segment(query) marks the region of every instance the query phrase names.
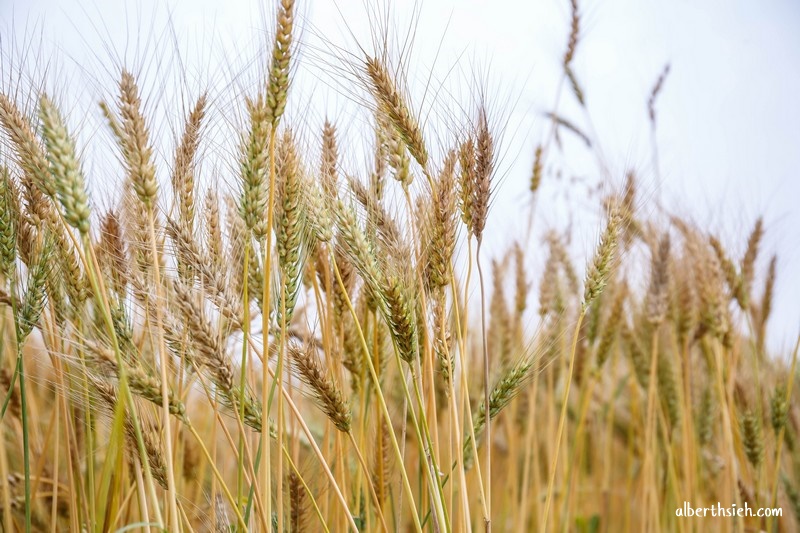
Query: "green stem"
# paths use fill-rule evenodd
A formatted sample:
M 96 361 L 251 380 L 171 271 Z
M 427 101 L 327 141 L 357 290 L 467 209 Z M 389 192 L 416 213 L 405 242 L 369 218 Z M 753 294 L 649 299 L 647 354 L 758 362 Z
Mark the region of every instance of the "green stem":
M 24 341 L 20 327 L 19 320 L 16 284 L 11 282 L 11 295 L 12 311 L 14 318 L 15 326 L 16 354 L 17 358 L 14 376 L 19 376 L 20 386 L 21 416 L 22 420 L 23 442 L 24 482 L 25 504 L 25 529 L 26 533 L 30 533 L 31 529 L 31 508 L 30 475 L 29 439 L 27 409 L 27 395 L 26 393 L 22 345 Z M 9 387 L 7 400 L 3 407 L 3 414 L 4 414 L 14 386 L 14 379 Z
M 24 485 L 25 497 L 25 529 L 26 533 L 30 533 L 31 529 L 31 505 L 30 482 L 30 463 L 29 440 L 27 406 L 27 399 L 22 349 L 20 344 L 18 343 L 17 365 L 20 378 L 20 387 L 21 411 L 23 438 Z

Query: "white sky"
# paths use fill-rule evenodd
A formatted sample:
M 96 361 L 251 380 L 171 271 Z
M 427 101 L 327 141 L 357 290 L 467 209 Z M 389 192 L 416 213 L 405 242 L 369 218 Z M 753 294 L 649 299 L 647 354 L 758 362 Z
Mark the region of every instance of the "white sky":
M 586 92 L 591 127 L 567 89 L 558 110 L 585 129 L 595 131 L 613 187 L 620 184 L 627 168 L 636 168 L 642 180 L 642 207 L 651 211 L 655 200 L 719 234 L 732 250 L 740 254 L 756 217 L 764 214 L 767 233 L 762 250 L 761 273 L 773 251 L 780 255 L 771 347 L 785 351 L 795 341 L 800 319 L 800 208 L 800 51 L 800 3 L 789 0 L 741 1 L 703 0 L 608 0 L 581 3 L 582 37 L 573 67 Z M 403 1 L 391 2 L 394 44 L 403 42 L 415 9 L 419 14 L 408 67 L 413 103 L 425 119 L 426 133 L 447 135 L 435 112 L 470 100 L 477 79 L 485 79 L 495 118 L 509 121 L 503 139 L 502 180 L 496 194 L 488 232 L 492 232 L 491 248 L 496 252 L 521 235 L 533 150 L 549 126 L 541 113 L 552 109 L 569 25 L 569 6 L 567 0 L 426 0 L 419 5 Z M 111 95 L 119 62 L 158 81 L 158 72 L 176 72 L 172 30 L 188 73 L 182 87 L 192 97 L 209 84 L 231 84 L 231 74 L 240 72 L 238 53 L 250 58 L 272 23 L 271 7 L 244 0 L 103 1 L 73 0 L 0 0 L 0 61 L 20 60 L 11 43 L 41 41 L 42 56 L 66 58 L 52 62 L 64 77 L 56 85 L 66 101 L 78 94 L 94 116 L 100 94 Z M 321 38 L 354 51 L 350 30 L 368 51 L 372 51 L 367 2 L 375 20 L 375 1 L 300 1 L 303 58 L 310 67 L 298 72 L 288 111 L 317 132 L 325 115 L 337 120 L 344 134 L 364 139 L 361 123 L 352 124 L 352 93 L 340 94 L 330 88 L 346 73 L 333 68 L 337 61 L 321 51 Z M 557 159 L 566 179 L 546 176 L 537 210 L 538 228 L 567 226 L 566 211 L 588 213 L 572 220 L 576 251 L 591 252 L 598 229 L 596 202 L 573 191 L 565 198 L 566 180 L 574 176 L 593 184 L 606 179 L 578 141 L 563 133 L 565 155 Z M 672 68 L 657 104 L 660 177 L 654 170 L 646 103 L 651 87 L 667 62 Z M 174 111 L 163 127 L 166 135 L 180 120 L 180 113 L 160 100 L 170 101 L 169 91 L 149 90 L 149 106 Z M 540 266 L 546 253 L 532 253 L 532 265 Z M 425 93 L 417 89 L 431 77 L 433 90 Z M 356 149 L 350 164 L 356 169 L 361 157 Z M 8 66 L 0 65 L 0 74 L 7 76 Z

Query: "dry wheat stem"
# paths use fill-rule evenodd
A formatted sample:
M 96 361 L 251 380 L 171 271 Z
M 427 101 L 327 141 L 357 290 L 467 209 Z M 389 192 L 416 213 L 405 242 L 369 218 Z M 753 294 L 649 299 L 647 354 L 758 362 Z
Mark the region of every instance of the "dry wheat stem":
M 403 455 L 400 451 L 396 437 L 391 429 L 391 417 L 380 389 L 378 385 L 380 382 L 369 354 L 369 350 L 355 310 L 349 298 L 345 296 L 345 301 L 357 328 L 359 338 L 372 380 L 376 385 L 376 389 L 377 395 L 382 412 L 387 425 L 390 429 L 389 434 L 398 460 L 402 465 L 403 461 Z M 411 503 L 412 515 L 417 531 L 422 531 L 422 529 L 414 502 L 413 493 L 411 489 L 407 474 L 404 468 L 400 469 L 406 495 Z M 341 290 L 346 294 L 346 289 L 342 280 L 341 275 L 334 259 L 332 257 L 332 261 L 334 273 Z

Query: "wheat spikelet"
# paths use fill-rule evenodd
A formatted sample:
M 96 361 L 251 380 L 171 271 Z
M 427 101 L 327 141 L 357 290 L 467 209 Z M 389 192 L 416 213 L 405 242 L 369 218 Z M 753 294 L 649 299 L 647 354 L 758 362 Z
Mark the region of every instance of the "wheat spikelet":
M 657 371 L 658 393 L 667 414 L 670 424 L 675 428 L 680 419 L 680 409 L 678 391 L 673 364 L 671 359 L 660 353 L 657 362 Z
M 543 148 L 541 144 L 536 147 L 534 156 L 534 160 L 530 184 L 530 189 L 531 193 L 535 194 L 541 185 L 542 177 L 544 168 L 543 153 Z
M 344 290 L 337 282 L 333 285 L 332 290 L 333 310 L 334 318 L 338 323 L 346 316 L 350 316 L 347 312 L 347 300 L 353 293 L 356 282 L 356 273 L 352 264 L 345 254 L 341 246 L 335 246 L 333 249 L 333 257 L 339 272 Z M 336 278 L 332 273 L 331 277 Z
M 159 377 L 150 373 L 139 365 L 133 366 L 125 365 L 126 378 L 132 392 L 137 396 L 160 407 L 162 403 L 162 385 Z M 120 369 L 113 351 L 97 344 L 91 343 L 87 347 L 92 357 L 91 361 L 97 368 L 98 375 L 97 379 L 119 378 Z M 182 421 L 186 422 L 186 407 L 176 396 L 171 388 L 168 388 L 167 401 L 170 413 Z M 127 354 L 128 361 L 135 361 L 138 357 L 131 354 Z
M 322 189 L 314 184 L 308 178 L 301 181 L 303 203 L 307 212 L 305 217 L 305 221 L 314 239 L 320 243 L 327 243 L 333 239 L 333 217 L 330 209 L 328 203 L 330 199 Z
M 346 318 L 339 327 L 342 339 L 341 365 L 351 374 L 351 388 L 354 393 L 359 393 L 362 389 L 363 382 L 366 376 L 367 366 L 363 349 L 358 340 L 358 335 L 356 323 L 352 318 Z M 360 305 L 356 312 L 363 317 L 363 310 L 366 306 Z M 359 304 L 364 300 L 359 299 Z
M 45 282 L 45 289 L 52 320 L 60 328 L 66 328 L 68 318 L 72 320 L 77 320 L 83 309 L 78 306 L 70 306 L 65 293 L 63 281 L 54 276 L 48 276 Z
M 121 302 L 116 305 L 112 305 L 110 310 L 112 323 L 118 346 L 124 361 L 131 366 L 137 366 L 139 363 L 139 349 L 136 344 L 134 337 L 133 323 L 123 303 Z M 110 338 L 107 338 L 105 344 L 109 344 Z
M 217 193 L 214 189 L 209 189 L 206 194 L 204 205 L 204 226 L 206 238 L 205 241 L 205 251 L 209 258 L 213 271 L 220 271 L 223 267 L 223 241 L 220 223 L 220 213 L 219 198 Z
M 607 292 L 599 295 L 596 305 L 590 308 L 585 319 L 586 325 L 580 326 L 586 330 L 585 341 L 579 342 L 578 346 L 579 350 L 583 350 L 583 348 L 594 345 L 597 339 L 602 320 L 607 308 Z M 613 278 L 610 282 L 613 286 Z
M 337 384 L 324 371 L 316 355 L 312 353 L 309 347 L 300 347 L 293 343 L 288 346 L 288 351 L 292 365 L 299 377 L 312 391 L 312 395 L 318 406 L 326 415 L 336 428 L 345 433 L 350 431 L 351 417 L 350 409 Z
M 322 148 L 320 170 L 322 187 L 327 197 L 332 198 L 336 197 L 337 193 L 338 179 L 338 160 L 339 156 L 336 135 L 336 128 L 327 119 L 323 125 L 322 136 Z
M 553 253 L 552 245 L 545 265 L 539 285 L 540 289 L 539 296 L 539 314 L 543 319 L 552 314 L 560 315 L 565 309 L 564 299 L 561 290 L 561 282 L 559 264 L 557 259 L 557 255 Z
M 637 380 L 644 391 L 648 389 L 649 378 L 650 358 L 644 351 L 634 333 L 628 325 L 623 325 L 621 332 L 624 340 L 625 340 Z
M 568 69 L 573 59 L 578 42 L 580 30 L 580 15 L 577 0 L 570 0 L 571 12 L 570 31 L 567 48 L 563 58 L 563 65 L 565 69 Z
M 696 421 L 696 430 L 699 444 L 703 445 L 711 442 L 713 435 L 713 431 L 715 416 L 715 404 L 710 387 L 705 387 L 700 398 L 700 402 L 697 410 Z
M 716 256 L 719 266 L 731 293 L 732 297 L 741 305 L 746 300 L 743 290 L 742 279 L 739 275 L 733 262 L 728 256 L 719 240 L 715 236 L 710 236 L 709 241 Z
M 12 146 L 10 151 L 15 155 L 17 163 L 26 175 L 28 180 L 50 198 L 54 198 L 56 194 L 55 185 L 52 179 L 46 154 L 29 121 L 5 94 L 0 93 L 0 122 L 6 131 L 11 141 Z
M 178 200 L 179 220 L 191 227 L 194 223 L 195 213 L 195 160 L 199 146 L 201 125 L 206 112 L 207 96 L 204 92 L 198 99 L 185 121 L 184 129 L 181 141 L 176 150 L 174 166 L 172 174 L 172 184 L 175 195 Z
M 640 230 L 636 217 L 637 205 L 637 178 L 636 174 L 633 170 L 629 170 L 626 174 L 625 183 L 623 187 L 622 196 L 620 207 L 622 214 L 623 231 L 622 236 L 622 242 L 625 247 L 628 247 L 633 239 Z
M 787 394 L 786 386 L 780 385 L 773 391 L 770 402 L 770 416 L 771 426 L 777 435 L 786 425 L 788 417 L 788 404 L 786 396 Z
M 146 209 L 142 209 L 142 204 L 137 195 L 129 178 L 124 184 L 123 196 L 120 202 L 120 218 L 130 253 L 137 272 L 148 277 L 152 270 L 152 253 L 149 235 L 149 218 Z
M 494 170 L 494 141 L 490 132 L 485 109 L 481 108 L 478 115 L 478 121 L 475 144 L 475 165 L 474 182 L 472 186 L 471 213 L 471 232 L 479 243 L 482 239 L 488 213 L 491 188 L 491 181 Z
M 58 226 L 54 227 L 50 226 L 49 231 L 53 244 L 54 255 L 61 270 L 63 281 L 70 299 L 70 303 L 77 311 L 90 295 L 90 284 L 83 272 L 73 246 L 67 237 L 60 231 Z
M 250 123 L 250 127 L 246 137 L 242 139 L 241 158 L 241 164 L 242 190 L 239 207 L 240 213 L 247 227 L 257 239 L 263 239 L 269 230 L 266 218 L 268 197 L 267 192 L 267 179 L 269 151 L 269 138 L 273 131 L 270 109 L 260 94 L 255 100 L 246 99 L 246 104 Z
M 472 209 L 475 180 L 475 148 L 473 139 L 469 136 L 461 145 L 459 151 L 459 207 L 462 220 L 471 235 L 473 231 L 472 224 Z
M 359 273 L 370 290 L 375 291 L 382 281 L 383 276 L 374 253 L 374 248 L 359 226 L 355 214 L 352 209 L 346 206 L 339 199 L 335 206 L 334 212 L 337 224 L 338 232 L 337 242 L 342 248 L 351 263 Z
M 396 219 L 389 214 L 376 196 L 357 179 L 348 176 L 347 179 L 349 187 L 358 202 L 364 207 L 367 217 L 367 225 L 369 229 L 376 229 L 378 240 L 384 250 L 391 254 L 398 255 L 406 247 L 401 229 Z
M 740 303 L 745 310 L 748 307 L 751 295 L 753 281 L 755 274 L 755 265 L 758 254 L 760 242 L 763 236 L 763 219 L 759 217 L 749 237 L 746 250 L 741 262 L 740 270 L 741 274 L 741 298 L 744 300 Z
M 552 231 L 547 234 L 546 239 L 554 261 L 553 266 L 562 270 L 567 282 L 570 291 L 576 294 L 580 286 L 580 281 L 570 258 L 567 250 L 563 241 L 556 232 Z
M 37 325 L 45 307 L 46 299 L 46 281 L 51 272 L 51 265 L 53 246 L 48 238 L 40 246 L 37 252 L 36 262 L 29 267 L 26 292 L 22 300 L 22 305 L 17 310 L 18 333 L 17 337 L 20 344 L 29 336 L 33 329 Z
M 378 58 L 368 57 L 366 61 L 366 71 L 370 81 L 373 94 L 399 134 L 411 154 L 423 170 L 427 170 L 428 160 L 428 154 L 421 130 L 417 122 L 395 84 L 385 66 Z
M 115 141 L 119 146 L 123 146 L 125 142 L 125 134 L 117 116 L 111 109 L 107 102 L 103 101 L 99 101 L 99 106 L 104 117 L 108 123 Z
M 280 0 L 277 17 L 277 27 L 272 54 L 272 60 L 267 88 L 266 101 L 269 120 L 274 129 L 284 111 L 288 94 L 289 84 L 289 75 L 291 55 L 292 35 L 294 20 L 294 0 Z
M 620 227 L 622 219 L 619 209 L 614 206 L 609 214 L 606 228 L 602 236 L 594 258 L 587 271 L 584 287 L 584 293 L 582 306 L 585 311 L 604 289 L 608 281 L 615 255 Z
M 134 77 L 129 71 L 123 69 L 119 84 L 119 108 L 121 119 L 121 126 L 112 121 L 111 127 L 119 136 L 120 145 L 129 180 L 138 198 L 146 207 L 151 208 L 156 201 L 158 192 L 158 184 L 155 173 L 155 167 L 152 161 L 153 148 L 150 143 L 149 134 L 142 112 L 138 86 Z
M 391 430 L 384 420 L 377 427 L 378 434 L 376 438 L 375 454 L 373 463 L 372 476 L 379 502 L 385 502 L 390 493 L 392 462 L 391 446 L 388 432 Z
M 34 226 L 38 226 L 46 224 L 60 224 L 59 218 L 56 207 L 52 202 L 35 183 L 29 173 L 24 173 L 20 176 L 21 194 L 25 209 L 24 214 Z M 51 175 L 50 179 L 53 180 Z
M 379 111 L 376 118 L 377 122 L 376 128 L 380 132 L 379 141 L 383 143 L 376 157 L 384 157 L 386 161 L 381 163 L 382 166 L 387 166 L 393 170 L 393 178 L 406 188 L 413 182 L 413 174 L 411 173 L 409 151 L 401 136 L 383 112 Z M 383 170 L 380 167 L 381 175 L 376 174 L 374 180 L 380 189 L 382 189 Z
M 51 100 L 46 96 L 42 96 L 40 100 L 40 115 L 50 168 L 55 184 L 56 193 L 63 209 L 65 220 L 82 234 L 88 234 L 90 222 L 90 210 L 84 177 L 77 158 L 74 140 L 70 136 L 66 128 L 63 118 Z
M 244 395 L 244 403 L 242 403 L 241 391 L 236 389 L 235 380 L 236 371 L 230 360 L 225 354 L 201 308 L 197 304 L 193 295 L 180 281 L 174 280 L 173 287 L 176 298 L 176 303 L 187 325 L 186 330 L 194 348 L 197 359 L 188 358 L 186 363 L 195 364 L 200 368 L 207 371 L 210 378 L 221 394 L 226 405 L 235 413 L 243 412 L 243 422 L 258 432 L 262 432 L 261 415 L 261 405 L 248 391 Z
M 290 322 L 298 290 L 304 257 L 304 243 L 307 239 L 305 206 L 301 204 L 304 194 L 304 181 L 296 148 L 291 134 L 287 129 L 280 144 L 277 169 L 277 208 L 275 213 L 276 229 L 276 244 L 285 292 L 286 322 Z
M 6 166 L 0 167 L 0 273 L 7 278 L 11 278 L 15 269 L 16 253 L 16 219 L 18 216 L 17 208 L 14 204 L 12 185 L 10 175 Z
M 450 151 L 447 156 L 433 192 L 433 201 L 431 219 L 429 223 L 430 243 L 427 248 L 426 281 L 431 289 L 441 288 L 448 285 L 450 276 L 450 265 L 456 242 L 457 202 L 455 187 L 455 163 L 456 155 L 454 151 Z
M 409 363 L 413 361 L 418 354 L 418 330 L 411 296 L 413 292 L 408 289 L 408 284 L 404 283 L 398 275 L 390 275 L 381 289 L 381 296 L 386 305 L 381 307 L 401 359 Z
M 513 248 L 513 253 L 515 268 L 515 289 L 514 308 L 521 321 L 522 316 L 527 308 L 527 299 L 530 288 L 530 284 L 527 278 L 525 264 L 525 256 L 521 245 L 517 241 Z
M 167 219 L 166 231 L 175 244 L 177 250 L 176 255 L 199 273 L 203 289 L 218 306 L 224 317 L 232 322 L 236 329 L 241 329 L 241 309 L 242 303 L 230 288 L 218 265 L 214 265 L 208 258 L 201 253 L 196 242 L 186 227 Z
M 128 281 L 128 263 L 126 246 L 118 215 L 112 210 L 107 213 L 101 221 L 100 230 L 100 240 L 98 250 L 98 260 L 106 267 L 107 275 L 112 282 L 112 287 L 117 293 L 120 298 L 124 297 Z
M 29 267 L 34 264 L 36 249 L 39 233 L 25 216 L 19 216 L 16 221 L 17 237 L 16 241 L 18 256 L 22 263 Z
M 764 444 L 760 418 L 755 410 L 750 410 L 740 415 L 740 420 L 742 435 L 742 443 L 744 448 L 745 454 L 750 462 L 755 468 L 759 467 L 763 459 L 764 453 Z
M 777 256 L 773 256 L 770 261 L 761 300 L 758 308 L 757 337 L 759 341 L 759 345 L 763 348 L 766 331 L 767 323 L 771 314 L 774 289 L 776 279 L 777 261 Z
M 584 107 L 586 106 L 584 91 L 580 84 L 574 71 L 570 65 L 567 65 L 564 70 L 567 78 L 570 84 L 570 86 L 575 97 L 579 104 Z
M 385 178 L 387 171 L 387 141 L 382 118 L 383 114 L 379 110 L 373 113 L 374 117 L 374 123 L 373 128 L 374 132 L 373 161 L 373 166 L 370 178 L 370 187 L 375 197 L 381 200 L 383 196 Z
M 299 476 L 293 470 L 288 473 L 288 485 L 289 499 L 291 508 L 289 520 L 290 530 L 296 532 L 305 531 L 307 527 L 308 517 L 308 506 L 306 490 Z
M 489 400 L 488 417 L 493 419 L 514 399 L 531 376 L 531 372 L 534 367 L 531 361 L 523 357 L 507 370 L 492 388 Z M 485 401 L 481 403 L 473 419 L 473 431 L 477 440 L 482 435 L 486 425 L 487 417 L 487 410 Z M 464 439 L 464 458 L 465 466 L 471 466 L 473 459 L 474 448 L 470 434 L 467 432 Z
M 647 106 L 648 108 L 648 115 L 652 125 L 655 126 L 656 120 L 655 102 L 663 89 L 666 79 L 669 74 L 671 66 L 667 63 L 657 79 L 650 93 Z
M 658 324 L 662 322 L 665 317 L 668 305 L 669 265 L 670 241 L 668 233 L 665 233 L 659 241 L 658 249 L 653 251 L 652 257 L 650 285 L 647 297 L 647 313 L 648 321 L 653 324 Z
M 706 330 L 723 342 L 728 338 L 730 323 L 728 313 L 727 301 L 724 297 L 724 270 L 720 265 L 719 260 L 706 254 L 703 258 L 699 258 L 703 272 L 702 282 L 698 284 L 701 304 L 700 311 L 700 322 Z

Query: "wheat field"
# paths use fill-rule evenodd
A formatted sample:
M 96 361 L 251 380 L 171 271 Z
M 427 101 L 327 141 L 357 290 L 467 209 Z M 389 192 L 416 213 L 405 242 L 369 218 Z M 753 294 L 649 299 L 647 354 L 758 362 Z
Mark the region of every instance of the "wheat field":
M 793 393 L 798 345 L 789 353 L 772 353 L 768 337 L 778 260 L 759 253 L 766 227 L 760 217 L 738 241 L 728 242 L 689 219 L 649 205 L 635 170 L 621 177 L 622 187 L 593 197 L 604 218 L 587 265 L 576 263 L 569 234 L 553 229 L 534 239 L 535 208 L 541 183 L 552 175 L 561 136 L 591 136 L 555 110 L 548 115 L 549 133 L 532 145 L 528 212 L 514 214 L 529 230 L 503 253 L 491 255 L 481 248 L 496 230 L 487 222 L 496 191 L 504 123 L 484 91 L 445 118 L 451 127 L 433 131 L 412 100 L 413 66 L 379 48 L 340 58 L 365 120 L 356 126 L 369 141 L 368 157 L 355 156 L 335 121 L 290 120 L 285 112 L 302 43 L 295 0 L 279 0 L 256 91 L 233 95 L 238 109 L 219 108 L 216 94 L 191 93 L 167 154 L 154 134 L 146 89 L 133 69 L 119 65 L 113 97 L 98 103 L 105 129 L 84 138 L 64 101 L 41 80 L 20 78 L 0 81 L 0 428 L 0 512 L 3 531 L 575 531 L 579 532 L 698 531 L 798 531 L 800 523 L 800 404 Z M 574 0 L 562 59 L 562 96 L 585 108 L 584 91 L 573 61 L 582 33 L 580 8 Z M 201 180 L 199 169 L 216 144 L 214 115 L 242 116 L 231 153 L 216 150 L 227 162 L 211 179 Z M 110 140 L 121 177 L 119 186 L 82 158 L 100 135 Z M 780 516 L 679 516 L 685 501 L 692 507 L 780 508 Z M 667 68 L 649 94 L 649 117 L 655 126 L 657 99 L 668 74 Z M 543 269 L 531 268 L 531 257 L 546 257 Z M 98 190 L 115 190 L 111 199 L 96 197 Z

